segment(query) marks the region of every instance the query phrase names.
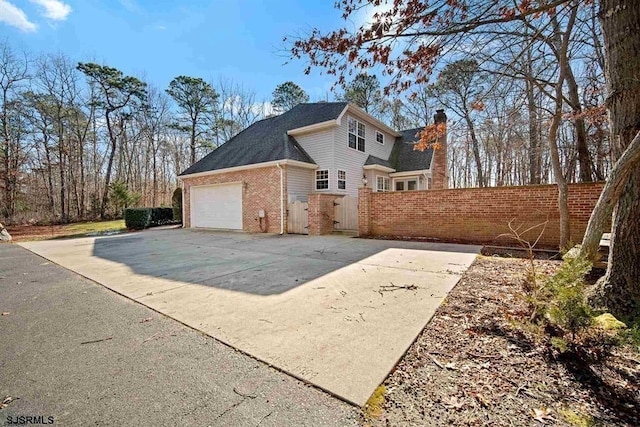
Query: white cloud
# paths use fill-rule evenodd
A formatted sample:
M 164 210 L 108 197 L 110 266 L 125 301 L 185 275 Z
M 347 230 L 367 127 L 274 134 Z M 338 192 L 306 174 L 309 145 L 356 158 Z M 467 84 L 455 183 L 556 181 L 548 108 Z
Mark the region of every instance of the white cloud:
M 37 25 L 29 21 L 28 17 L 21 9 L 5 0 L 0 0 L 0 21 L 17 28 L 25 32 L 35 32 L 37 29 Z
M 43 16 L 47 18 L 52 20 L 61 21 L 65 20 L 72 11 L 72 9 L 70 5 L 58 0 L 30 0 L 31 2 L 36 4 L 40 6 L 43 10 Z
M 138 3 L 134 0 L 119 0 L 119 3 L 128 11 L 133 13 L 137 13 L 141 12 L 141 9 Z

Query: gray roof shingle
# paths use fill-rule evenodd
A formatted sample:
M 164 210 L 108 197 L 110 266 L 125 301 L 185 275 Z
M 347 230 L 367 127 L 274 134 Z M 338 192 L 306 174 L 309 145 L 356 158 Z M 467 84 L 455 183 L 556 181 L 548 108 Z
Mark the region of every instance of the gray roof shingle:
M 181 175 L 187 175 L 196 173 L 279 160 L 295 160 L 315 164 L 313 160 L 297 142 L 293 137 L 287 135 L 287 131 L 317 123 L 337 119 L 346 106 L 346 102 L 330 102 L 325 103 L 308 103 L 300 104 L 282 115 L 258 121 L 247 128 L 185 170 Z
M 366 161 L 365 162 L 365 166 L 368 165 L 377 165 L 384 166 L 389 168 L 393 168 L 393 167 L 389 161 L 370 155 L 369 155 Z
M 418 140 L 416 134 L 425 128 L 415 128 L 398 132 L 403 136 L 397 138 L 390 156 L 389 162 L 397 172 L 401 172 L 428 169 L 430 168 L 433 152 L 433 148 L 429 148 L 423 151 L 414 150 L 414 145 Z

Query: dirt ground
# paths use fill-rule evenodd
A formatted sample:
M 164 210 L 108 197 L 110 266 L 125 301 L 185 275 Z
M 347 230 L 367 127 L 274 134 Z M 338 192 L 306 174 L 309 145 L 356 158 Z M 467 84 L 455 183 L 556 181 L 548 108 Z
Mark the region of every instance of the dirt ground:
M 385 383 L 386 392 L 379 412 L 375 407 L 364 408 L 365 425 L 380 426 L 413 426 L 436 425 L 477 426 L 564 425 L 586 426 L 597 425 L 640 425 L 640 356 L 637 349 L 630 346 L 614 349 L 614 355 L 603 364 L 587 368 L 550 351 L 544 346 L 517 331 L 509 317 L 524 307 L 521 292 L 523 264 L 526 260 L 509 258 L 479 257 L 467 272 Z M 536 261 L 541 272 L 552 273 L 559 265 L 558 261 Z

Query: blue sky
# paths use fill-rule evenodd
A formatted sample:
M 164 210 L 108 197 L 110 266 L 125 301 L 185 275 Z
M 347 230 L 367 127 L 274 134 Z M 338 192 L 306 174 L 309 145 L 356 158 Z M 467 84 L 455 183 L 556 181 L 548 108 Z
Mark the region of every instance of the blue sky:
M 285 1 L 231 0 L 212 1 L 196 0 L 189 1 L 149 0 L 0 0 L 0 40 L 5 40 L 15 49 L 28 51 L 34 54 L 45 52 L 63 52 L 75 60 L 93 61 L 115 67 L 128 74 L 144 77 L 150 83 L 165 89 L 173 77 L 181 74 L 214 80 L 220 77 L 232 78 L 236 82 L 256 91 L 258 101 L 268 101 L 276 85 L 288 80 L 293 80 L 305 89 L 313 100 L 323 99 L 334 81 L 328 76 L 321 76 L 318 70 L 306 77 L 303 72 L 305 63 L 298 61 L 284 65 L 282 37 L 317 27 L 327 30 L 336 28 L 344 23 L 332 0 L 289 0 Z

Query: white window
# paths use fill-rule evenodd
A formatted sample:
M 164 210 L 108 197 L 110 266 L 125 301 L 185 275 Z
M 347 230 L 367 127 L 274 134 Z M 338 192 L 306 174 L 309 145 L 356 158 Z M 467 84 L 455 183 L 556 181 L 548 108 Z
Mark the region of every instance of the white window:
M 329 188 L 329 171 L 327 170 L 320 170 L 316 171 L 316 189 L 319 190 L 324 190 Z
M 376 191 L 379 192 L 388 192 L 389 190 L 390 179 L 387 177 L 381 176 L 377 176 L 377 182 Z
M 337 188 L 340 190 L 345 190 L 346 188 L 346 171 L 342 170 L 338 170 L 337 173 Z
M 413 191 L 418 189 L 418 183 L 417 179 L 413 178 L 414 179 L 400 180 L 396 180 L 395 183 L 395 191 Z
M 365 151 L 365 125 L 362 123 L 351 117 L 349 117 L 348 122 L 348 146 L 351 148 L 356 149 L 363 152 Z
M 376 141 L 381 144 L 384 144 L 384 134 L 378 131 L 376 131 Z

